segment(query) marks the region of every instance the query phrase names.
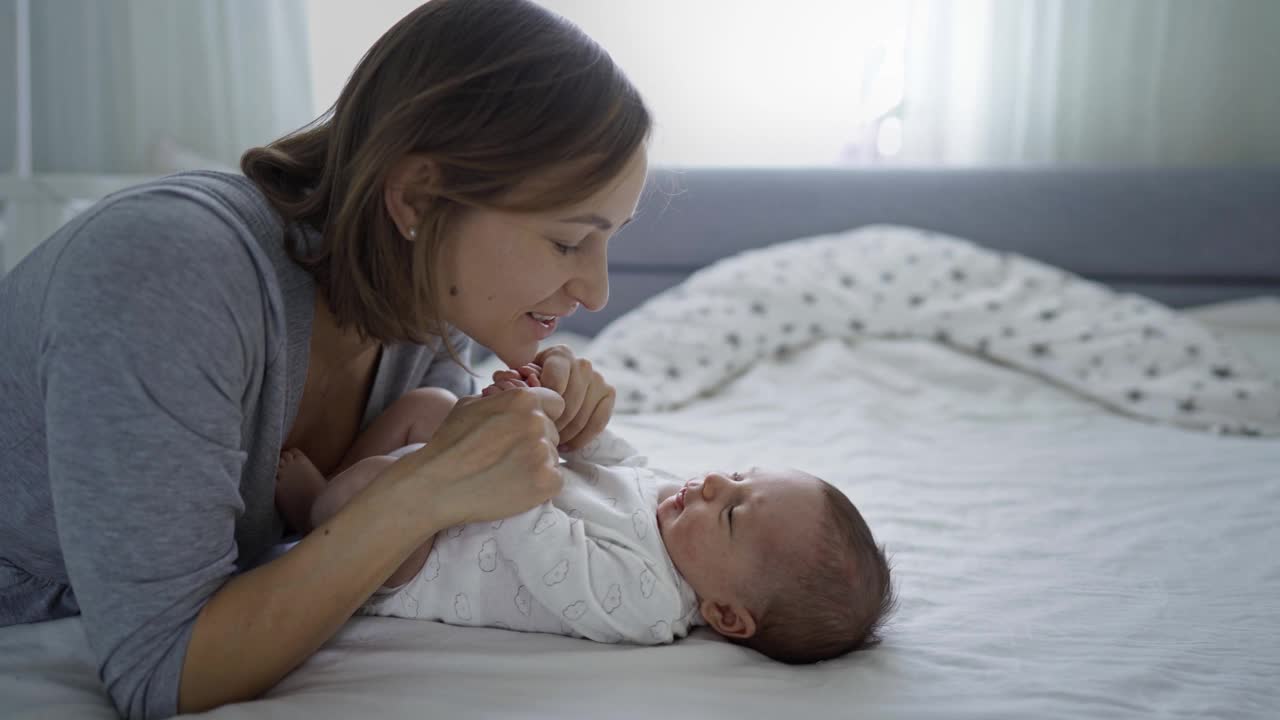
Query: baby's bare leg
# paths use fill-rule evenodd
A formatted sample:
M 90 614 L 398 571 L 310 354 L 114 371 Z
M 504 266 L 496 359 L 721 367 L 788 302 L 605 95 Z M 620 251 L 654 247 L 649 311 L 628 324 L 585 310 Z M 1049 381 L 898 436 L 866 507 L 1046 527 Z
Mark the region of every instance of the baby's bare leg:
M 414 443 L 427 443 L 458 400 L 451 392 L 438 388 L 418 388 L 403 395 L 377 417 L 371 425 L 359 435 L 334 473 L 340 473 L 364 458 L 386 455 L 399 448 Z
M 358 461 L 345 471 L 333 477 L 324 490 L 311 506 L 309 522 L 311 528 L 318 528 L 338 511 L 397 460 L 393 456 L 377 455 Z M 433 545 L 433 538 L 414 551 L 384 583 L 384 587 L 393 587 L 404 584 L 414 577 L 422 567 Z

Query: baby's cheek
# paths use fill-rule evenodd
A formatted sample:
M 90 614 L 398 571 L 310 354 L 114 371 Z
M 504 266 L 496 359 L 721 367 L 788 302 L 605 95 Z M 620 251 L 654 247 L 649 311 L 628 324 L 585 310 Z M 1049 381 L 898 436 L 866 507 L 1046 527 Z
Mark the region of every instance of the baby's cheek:
M 692 563 L 697 562 L 699 554 L 697 548 L 698 543 L 694 542 L 681 542 L 680 546 L 682 558 L 686 563 Z M 686 540 L 686 538 L 681 538 L 681 540 Z

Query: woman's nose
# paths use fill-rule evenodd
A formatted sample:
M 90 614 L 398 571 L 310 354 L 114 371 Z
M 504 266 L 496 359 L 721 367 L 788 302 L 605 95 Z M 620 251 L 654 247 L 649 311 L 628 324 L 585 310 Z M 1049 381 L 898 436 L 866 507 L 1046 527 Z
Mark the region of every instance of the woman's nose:
M 609 283 L 607 261 L 607 255 L 602 252 L 593 257 L 584 259 L 584 265 L 580 270 L 566 285 L 566 290 L 570 296 L 588 310 L 593 312 L 598 311 L 605 307 L 609 298 Z

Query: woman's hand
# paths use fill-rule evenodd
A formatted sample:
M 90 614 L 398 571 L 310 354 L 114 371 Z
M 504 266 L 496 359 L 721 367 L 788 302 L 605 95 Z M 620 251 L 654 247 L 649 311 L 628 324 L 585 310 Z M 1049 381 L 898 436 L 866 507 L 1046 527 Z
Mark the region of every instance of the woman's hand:
M 576 357 L 566 345 L 555 345 L 540 351 L 535 358 L 535 363 L 541 368 L 540 385 L 556 392 L 564 398 L 564 411 L 555 423 L 560 439 L 560 450 L 566 452 L 580 449 L 604 430 L 612 416 L 616 392 L 592 366 L 588 360 Z
M 434 493 L 425 499 L 444 526 L 506 518 L 524 512 L 558 494 L 563 484 L 556 447 L 560 438 L 554 421 L 563 415 L 564 401 L 559 395 L 543 388 L 517 388 L 488 397 L 467 397 L 458 401 L 425 448 L 403 458 L 397 465 L 406 464 L 410 480 L 425 479 Z

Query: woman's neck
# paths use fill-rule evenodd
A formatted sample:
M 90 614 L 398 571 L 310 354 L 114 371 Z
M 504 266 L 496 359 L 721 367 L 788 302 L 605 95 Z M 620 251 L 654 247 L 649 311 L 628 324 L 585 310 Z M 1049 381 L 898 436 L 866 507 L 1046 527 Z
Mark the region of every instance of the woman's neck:
M 315 302 L 311 344 L 313 361 L 318 360 L 327 367 L 338 368 L 359 362 L 378 349 L 380 343 L 371 339 L 362 339 L 357 331 L 352 328 L 340 328 L 322 291 L 317 287 Z

